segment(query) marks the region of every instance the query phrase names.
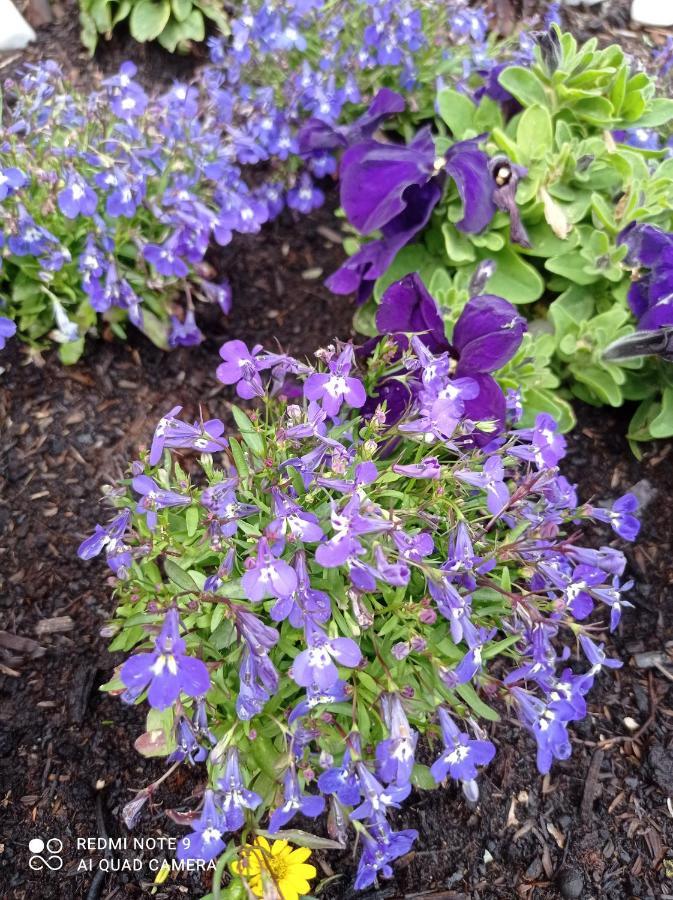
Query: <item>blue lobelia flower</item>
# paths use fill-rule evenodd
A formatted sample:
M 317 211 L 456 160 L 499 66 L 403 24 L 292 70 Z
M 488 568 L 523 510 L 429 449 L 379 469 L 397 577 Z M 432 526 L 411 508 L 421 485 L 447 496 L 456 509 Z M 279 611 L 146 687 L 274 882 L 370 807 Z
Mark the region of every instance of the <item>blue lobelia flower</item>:
M 182 692 L 192 697 L 204 696 L 210 688 L 210 679 L 206 665 L 200 660 L 187 655 L 185 642 L 180 636 L 180 621 L 177 609 L 172 608 L 167 612 L 161 631 L 155 641 L 155 650 L 150 653 L 140 653 L 130 657 L 123 665 L 120 671 L 120 677 L 127 689 L 124 698 L 127 702 L 134 702 L 149 685 L 148 701 L 153 708 L 165 709 L 173 705 Z

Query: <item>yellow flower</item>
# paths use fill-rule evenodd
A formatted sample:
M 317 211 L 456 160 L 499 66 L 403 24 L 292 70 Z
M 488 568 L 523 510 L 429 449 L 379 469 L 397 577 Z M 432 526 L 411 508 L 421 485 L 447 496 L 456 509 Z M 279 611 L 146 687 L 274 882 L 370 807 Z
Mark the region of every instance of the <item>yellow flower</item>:
M 239 859 L 231 864 L 233 873 L 245 878 L 250 889 L 256 897 L 265 898 L 264 888 L 267 884 L 267 897 L 272 896 L 274 887 L 279 900 L 296 900 L 310 892 L 309 880 L 318 876 L 314 866 L 306 864 L 311 852 L 308 848 L 293 848 L 286 840 L 275 840 L 271 846 L 265 837 L 258 836 L 252 844 L 247 844 L 239 851 Z

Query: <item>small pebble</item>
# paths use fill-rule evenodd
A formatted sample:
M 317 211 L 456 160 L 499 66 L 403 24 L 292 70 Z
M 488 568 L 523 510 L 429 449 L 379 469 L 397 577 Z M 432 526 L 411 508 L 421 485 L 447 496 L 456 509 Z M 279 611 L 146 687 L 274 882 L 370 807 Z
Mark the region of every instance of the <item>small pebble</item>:
M 584 887 L 584 882 L 583 875 L 578 870 L 566 868 L 561 870 L 557 879 L 559 889 L 561 896 L 567 900 L 576 900 L 581 897 Z

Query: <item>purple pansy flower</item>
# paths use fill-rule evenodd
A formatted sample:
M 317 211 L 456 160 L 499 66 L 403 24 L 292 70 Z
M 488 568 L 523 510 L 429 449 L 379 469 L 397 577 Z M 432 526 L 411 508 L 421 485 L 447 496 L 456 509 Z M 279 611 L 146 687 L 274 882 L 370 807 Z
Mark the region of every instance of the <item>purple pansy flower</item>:
M 130 657 L 121 667 L 120 677 L 127 689 L 124 699 L 133 703 L 149 684 L 148 701 L 153 708 L 164 709 L 172 706 L 182 692 L 192 697 L 198 697 L 206 694 L 210 687 L 210 679 L 206 665 L 202 661 L 187 655 L 185 642 L 180 636 L 180 621 L 178 612 L 174 607 L 167 612 L 161 631 L 155 641 L 155 650 L 150 653 L 140 653 Z
M 642 330 L 652 330 L 665 326 L 673 325 L 673 233 L 666 232 L 655 226 L 637 222 L 633 222 L 618 235 L 618 242 L 627 245 L 627 263 L 632 266 L 641 266 L 650 271 L 631 283 L 628 295 L 628 301 L 634 314 L 638 319 L 638 328 Z
M 371 137 L 385 119 L 404 110 L 406 101 L 397 93 L 385 87 L 379 90 L 367 110 L 357 119 L 349 125 L 335 126 L 316 117 L 309 118 L 301 127 L 298 136 L 300 155 L 311 156 L 318 152 L 331 151 L 346 147 L 362 139 Z

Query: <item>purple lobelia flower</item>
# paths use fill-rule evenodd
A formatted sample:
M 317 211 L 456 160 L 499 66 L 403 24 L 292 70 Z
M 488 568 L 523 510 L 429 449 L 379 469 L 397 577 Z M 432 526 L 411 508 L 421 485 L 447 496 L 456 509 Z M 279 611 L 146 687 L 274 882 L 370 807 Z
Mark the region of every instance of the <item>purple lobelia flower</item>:
M 283 541 L 288 534 L 292 542 L 300 541 L 307 543 L 320 541 L 324 535 L 317 516 L 304 510 L 296 503 L 274 486 L 271 490 L 274 511 L 276 518 L 268 525 L 267 534 L 270 539 Z
M 175 406 L 164 416 L 160 420 L 155 430 L 150 451 L 149 464 L 155 466 L 160 461 L 164 448 L 189 448 L 210 453 L 216 452 L 227 446 L 226 439 L 221 438 L 224 432 L 224 423 L 218 419 L 208 420 L 202 424 L 196 423 L 190 425 L 175 418 L 182 410 L 182 406 Z
M 568 719 L 564 719 L 557 710 L 545 705 L 543 701 L 520 688 L 512 687 L 512 694 L 516 702 L 517 710 L 522 722 L 535 738 L 537 745 L 537 766 L 540 774 L 547 774 L 550 770 L 553 759 L 565 760 L 570 757 L 572 750 L 567 731 L 567 723 Z
M 353 346 L 348 344 L 335 360 L 330 360 L 328 364 L 329 373 L 314 373 L 308 376 L 304 384 L 304 396 L 310 401 L 320 401 L 323 409 L 329 415 L 333 417 L 337 416 L 344 402 L 354 408 L 362 407 L 366 399 L 365 388 L 360 380 L 349 375 L 353 362 Z
M 377 775 L 388 784 L 394 783 L 398 788 L 409 784 L 413 767 L 418 734 L 410 726 L 399 695 L 395 693 L 383 694 L 381 698 L 383 717 L 390 736 L 378 744 L 376 749 Z
M 555 467 L 561 458 L 565 455 L 566 443 L 565 438 L 558 431 L 557 423 L 549 414 L 541 413 L 536 416 L 534 429 L 521 429 L 516 432 L 518 439 L 527 442 L 527 446 L 523 444 L 510 448 L 510 454 L 535 463 L 540 470 Z
M 591 665 L 590 669 L 583 677 L 583 691 L 586 693 L 592 685 L 596 674 L 600 673 L 603 667 L 610 668 L 621 668 L 623 665 L 622 661 L 608 658 L 604 650 L 604 644 L 597 645 L 586 635 L 583 634 L 579 636 L 579 641 L 586 658 Z
M 653 330 L 663 326 L 673 325 L 673 234 L 651 225 L 633 222 L 618 235 L 618 242 L 627 245 L 627 263 L 632 266 L 641 266 L 650 270 L 632 283 L 628 295 L 629 304 L 634 314 L 638 319 L 638 328 L 644 330 Z
M 400 785 L 392 784 L 385 787 L 367 768 L 362 762 L 357 762 L 356 769 L 360 786 L 360 790 L 364 798 L 363 803 L 350 813 L 351 820 L 361 820 L 365 819 L 375 822 L 384 823 L 388 807 L 399 808 L 400 804 L 409 794 L 412 788 L 409 780 Z
M 74 173 L 68 176 L 66 186 L 58 193 L 57 200 L 59 209 L 67 219 L 75 219 L 80 215 L 90 217 L 96 212 L 98 197 L 95 191 L 78 175 Z
M 410 478 L 419 479 L 429 479 L 436 480 L 441 477 L 441 465 L 436 457 L 428 457 L 418 463 L 405 465 L 399 464 L 394 464 L 391 468 L 393 472 Z
M 365 831 L 362 835 L 362 851 L 354 884 L 355 890 L 363 890 L 372 885 L 379 873 L 385 878 L 392 878 L 393 872 L 390 863 L 394 860 L 409 853 L 414 842 L 418 836 L 418 832 L 411 829 L 395 832 L 386 825 L 375 829 L 377 835 L 373 836 Z
M 188 275 L 189 269 L 184 261 L 178 254 L 178 242 L 174 235 L 161 245 L 150 243 L 145 245 L 143 249 L 143 258 L 155 268 L 158 274 L 169 277 L 183 278 Z
M 481 472 L 456 469 L 453 474 L 458 480 L 482 489 L 486 492 L 487 500 L 487 506 L 492 515 L 496 516 L 501 513 L 510 501 L 509 491 L 504 481 L 505 476 L 503 463 L 499 455 L 488 456 Z
M 255 358 L 261 349 L 259 345 L 255 346 L 251 353 L 245 343 L 239 340 L 232 340 L 224 344 L 219 351 L 224 362 L 218 366 L 216 373 L 218 380 L 227 385 L 236 385 L 236 389 L 239 396 L 245 399 L 264 396 L 264 392 Z
M 462 782 L 469 796 L 474 796 L 474 784 L 478 774 L 477 765 L 484 765 L 489 763 L 495 755 L 495 746 L 488 740 L 472 740 L 467 733 L 460 730 L 443 706 L 438 711 L 445 750 L 431 767 L 431 774 L 437 783 L 444 781 L 447 776 Z
M 272 835 L 284 827 L 298 813 L 310 818 L 315 818 L 323 812 L 325 804 L 324 797 L 306 794 L 301 791 L 295 767 L 292 765 L 286 773 L 284 780 L 284 803 L 271 814 L 269 822 L 269 831 Z
M 349 557 L 357 555 L 363 549 L 357 537 L 365 534 L 391 530 L 392 524 L 388 520 L 360 515 L 362 499 L 358 493 L 354 493 L 340 512 L 334 507 L 331 513 L 331 523 L 335 534 L 327 541 L 319 545 L 316 550 L 315 558 L 319 565 L 329 568 L 334 568 L 344 564 Z
M 356 772 L 351 747 L 355 749 L 357 757 L 359 754 L 359 737 L 356 733 L 347 738 L 347 748 L 344 753 L 341 765 L 332 767 L 321 774 L 318 779 L 319 790 L 324 794 L 335 794 L 341 804 L 354 807 L 359 804 L 361 796 L 359 781 Z
M 288 597 L 297 589 L 297 575 L 293 568 L 284 560 L 275 558 L 269 547 L 268 542 L 265 538 L 261 538 L 258 545 L 257 557 L 252 567 L 247 570 L 243 576 L 241 583 L 246 596 L 251 602 L 258 602 L 269 597 Z
M 106 551 L 106 559 L 108 564 L 117 577 L 123 579 L 127 576 L 132 560 L 131 549 L 122 541 L 130 521 L 131 509 L 126 509 L 121 512 L 106 526 L 96 525 L 94 533 L 83 541 L 78 548 L 77 555 L 82 559 L 88 560 L 96 556 L 104 550 Z
M 227 752 L 224 776 L 217 782 L 221 792 L 222 815 L 226 831 L 236 831 L 242 827 L 245 821 L 245 809 L 255 810 L 263 800 L 257 793 L 246 788 L 242 781 L 237 748 L 230 748 Z
M 317 590 L 311 587 L 304 550 L 299 550 L 293 558 L 293 567 L 297 575 L 298 582 L 296 590 L 292 594 L 279 598 L 270 611 L 271 619 L 277 622 L 289 619 L 291 625 L 295 628 L 303 628 L 308 618 L 317 623 L 324 623 L 330 620 L 331 614 L 331 605 L 329 596 L 323 591 Z
M 640 531 L 640 522 L 634 514 L 637 510 L 639 505 L 636 496 L 631 493 L 627 493 L 613 503 L 611 510 L 598 507 L 591 507 L 591 514 L 593 518 L 611 525 L 616 534 L 627 541 L 634 541 Z
M 196 324 L 194 312 L 192 309 L 186 309 L 182 322 L 176 315 L 171 315 L 170 319 L 171 327 L 168 339 L 168 343 L 171 348 L 182 346 L 190 347 L 199 345 L 205 337 Z
M 207 668 L 203 662 L 187 655 L 185 642 L 180 636 L 180 622 L 178 611 L 173 607 L 167 612 L 161 631 L 155 640 L 155 650 L 150 653 L 140 653 L 130 657 L 123 665 L 120 671 L 120 677 L 127 689 L 124 699 L 133 703 L 149 684 L 148 699 L 151 706 L 158 709 L 170 708 L 182 692 L 192 697 L 198 697 L 206 694 L 210 687 L 210 681 Z
M 7 339 L 11 337 L 16 333 L 17 327 L 14 321 L 4 316 L 0 316 L 0 350 L 4 349 Z
M 167 762 L 182 762 L 186 760 L 191 764 L 193 764 L 204 761 L 207 755 L 206 749 L 200 744 L 196 731 L 192 722 L 185 715 L 179 715 L 176 723 L 175 732 L 176 748 L 168 758 Z
M 4 201 L 7 197 L 27 184 L 28 179 L 22 171 L 14 167 L 8 167 L 6 168 L 0 168 L 0 202 Z
M 152 531 L 156 529 L 158 510 L 165 508 L 177 506 L 190 505 L 191 498 L 177 492 L 159 487 L 152 477 L 145 475 L 139 475 L 132 479 L 132 488 L 143 497 L 137 505 L 137 512 L 145 515 L 148 526 Z
M 363 657 L 358 646 L 352 639 L 343 637 L 329 638 L 323 629 L 307 617 L 305 625 L 305 638 L 307 646 L 294 660 L 292 666 L 292 677 L 297 684 L 304 687 L 315 687 L 321 690 L 328 690 L 338 679 L 338 670 L 334 660 L 340 665 L 350 668 L 357 667 Z
M 206 790 L 204 794 L 204 802 L 200 818 L 194 824 L 193 831 L 186 837 L 180 840 L 177 850 L 177 856 L 179 860 L 203 860 L 207 862 L 214 859 L 222 853 L 225 847 L 222 836 L 227 829 L 221 813 L 216 805 L 214 791 Z

